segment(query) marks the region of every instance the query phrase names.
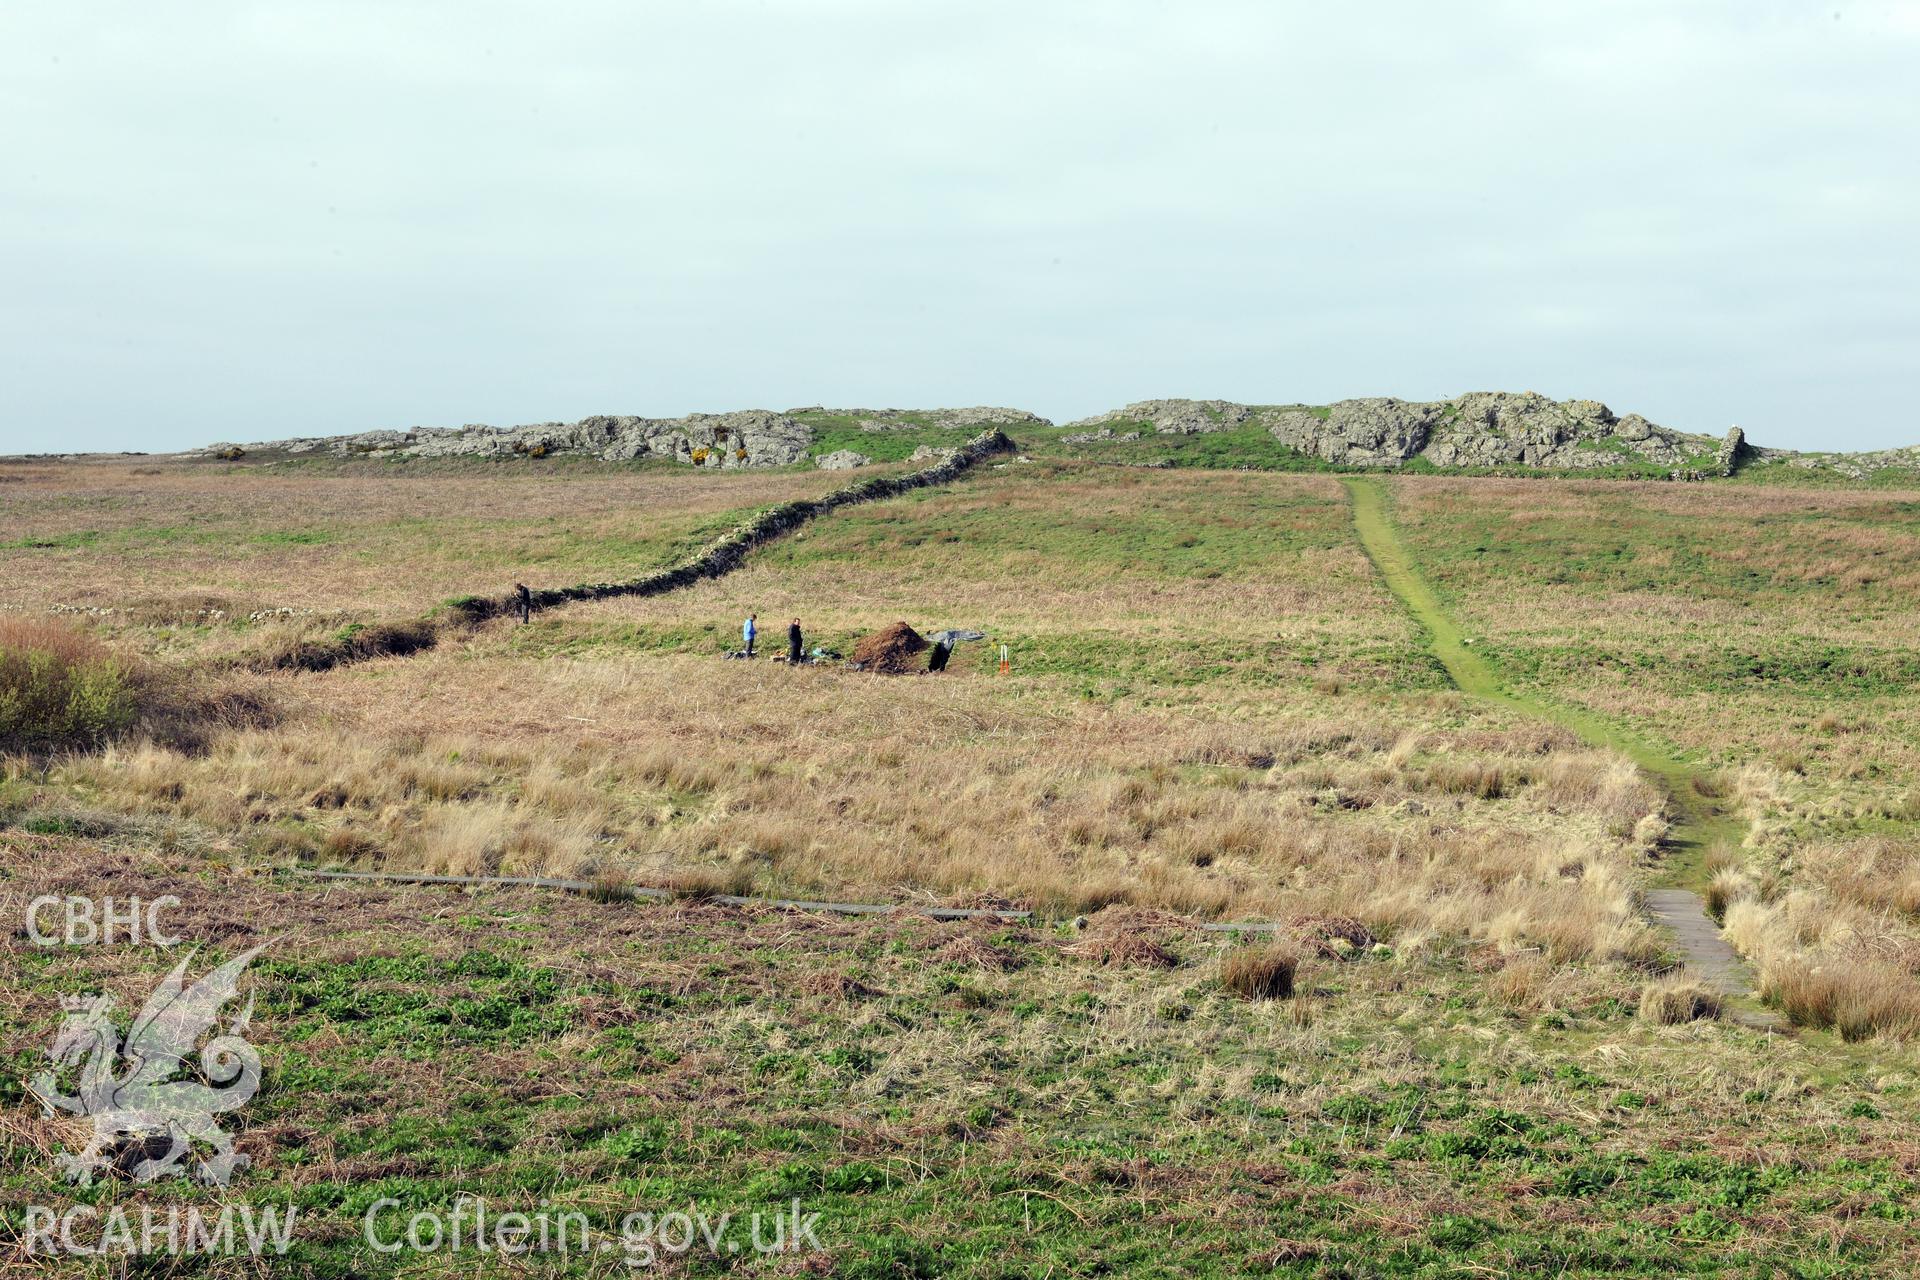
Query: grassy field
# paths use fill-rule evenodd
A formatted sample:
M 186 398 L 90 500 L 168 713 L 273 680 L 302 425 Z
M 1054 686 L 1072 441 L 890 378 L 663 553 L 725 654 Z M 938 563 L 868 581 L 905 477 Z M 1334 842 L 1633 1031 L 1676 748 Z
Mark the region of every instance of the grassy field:
M 630 1211 L 769 1212 L 796 1199 L 818 1218 L 818 1250 L 768 1259 L 692 1252 L 659 1261 L 669 1274 L 1027 1277 L 1041 1274 L 1435 1276 L 1449 1274 L 1844 1276 L 1904 1274 L 1914 1243 L 1913 1076 L 1906 1063 L 1698 1022 L 1669 1028 L 1632 1015 L 1639 988 L 1615 969 L 1559 968 L 1488 946 L 1303 954 L 1290 1001 L 1243 1001 L 1221 986 L 1222 961 L 1241 944 L 1146 915 L 1113 923 L 1108 938 L 1150 938 L 1169 963 L 1101 964 L 1102 949 L 1071 929 L 937 923 L 910 913 L 871 922 L 744 912 L 689 903 L 638 907 L 536 893 L 332 888 L 234 875 L 228 863 L 157 851 L 142 833 L 74 835 L 0 832 L 8 910 L 40 891 L 178 895 L 176 921 L 220 955 L 273 938 L 258 963 L 254 1038 L 270 1066 L 240 1141 L 255 1162 L 239 1198 L 298 1215 L 284 1272 L 321 1276 L 422 1274 L 421 1259 L 374 1255 L 360 1233 L 371 1207 L 381 1239 L 397 1239 L 414 1211 L 450 1213 L 463 1196 L 550 1214 L 573 1209 L 610 1234 Z M 26 950 L 13 941 L 0 1043 L 7 1056 L 4 1198 L 10 1204 L 218 1203 L 217 1195 L 104 1182 L 79 1192 L 55 1184 L 46 1156 L 59 1135 L 31 1122 L 15 1079 L 35 1070 L 61 991 L 103 989 L 137 1005 L 154 977 L 149 956 L 127 949 Z M 621 1274 L 623 1254 L 504 1260 L 468 1253 L 441 1259 L 458 1274 Z M 249 1265 L 214 1262 L 201 1274 L 254 1274 Z
M 7 607 L 79 611 L 114 626 L 243 626 L 250 615 L 282 610 L 359 620 L 414 615 L 442 599 L 471 592 L 499 593 L 516 581 L 553 585 L 634 575 L 666 564 L 728 527 L 742 511 L 827 492 L 845 480 L 827 472 L 689 474 L 685 468 L 530 462 L 252 465 L 166 463 L 132 459 L 0 463 L 0 573 Z
M 1881 1017 L 1910 1022 L 1916 1017 L 1911 958 L 1920 952 L 1912 914 L 1920 902 L 1920 633 L 1911 603 L 1920 584 L 1920 492 L 1422 480 L 1397 483 L 1394 510 L 1479 652 L 1519 689 L 1606 716 L 1715 770 L 1722 788 L 1744 800 L 1751 821 L 1741 846 L 1722 857 L 1713 897 L 1732 940 L 1762 967 L 1763 985 L 1789 1006 L 1810 1002 L 1811 1016 L 1868 1029 Z
M 173 892 L 215 953 L 280 936 L 257 970 L 267 1089 L 245 1115 L 249 1200 L 299 1205 L 325 1227 L 298 1257 L 303 1274 L 386 1274 L 358 1245 L 357 1215 L 379 1197 L 443 1207 L 463 1192 L 589 1208 L 809 1203 L 836 1234 L 814 1258 L 674 1260 L 680 1271 L 908 1275 L 1897 1274 L 1913 1248 L 1910 1037 L 1920 1030 L 1913 496 L 1899 491 L 1408 477 L 1376 482 L 1413 566 L 1505 701 L 1460 692 L 1355 535 L 1351 493 L 1331 474 L 1103 466 L 1040 449 L 947 487 L 835 513 L 693 588 L 493 622 L 422 653 L 303 673 L 253 670 L 248 656 L 349 621 L 412 616 L 461 591 L 603 579 L 667 562 L 752 509 L 844 483 L 825 472 L 698 475 L 612 468 L 24 464 L 5 469 L 7 608 L 25 626 L 72 621 L 72 670 L 171 709 L 105 720 L 86 750 L 9 756 L 0 788 L 0 885 L 12 914 L 37 892 Z M 1643 890 L 1669 876 L 1672 783 L 1567 726 L 1614 724 L 1686 766 L 1737 835 L 1702 867 L 1710 906 L 1800 1035 L 1766 1036 L 1710 1016 L 1643 912 Z M 750 610 L 775 649 L 790 616 L 835 652 L 893 621 L 986 631 L 937 678 L 727 660 Z M 23 1080 L 59 1018 L 55 993 L 105 985 L 132 1001 L 159 976 L 152 952 L 40 950 L 11 936 L 8 986 L 31 995 L 0 1027 Z M 356 885 L 326 889 L 286 873 L 305 866 L 561 876 L 679 891 L 668 904 Z M 52 1131 L 18 1090 L 4 1098 L 10 1200 L 42 1202 Z M 849 921 L 719 908 L 700 900 L 715 891 L 888 901 L 906 913 Z M 1031 925 L 940 925 L 909 910 L 930 904 L 1034 907 Z M 1243 1000 L 1229 978 L 1297 960 L 1292 998 Z M 1221 919 L 1275 923 L 1283 956 L 1246 960 L 1252 941 L 1194 927 Z

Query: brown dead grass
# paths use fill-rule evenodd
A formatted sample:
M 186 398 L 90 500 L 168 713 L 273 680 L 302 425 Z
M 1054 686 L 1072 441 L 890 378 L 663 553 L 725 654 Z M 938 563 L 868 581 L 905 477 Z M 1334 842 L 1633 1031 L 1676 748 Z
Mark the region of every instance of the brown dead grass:
M 1141 934 L 1131 933 L 1095 933 L 1066 949 L 1067 954 L 1090 961 L 1104 967 L 1127 967 L 1172 968 L 1176 962 L 1175 956 L 1157 940 Z
M 988 680 L 880 683 L 830 670 L 778 671 L 682 658 L 527 664 L 465 648 L 301 678 L 284 727 L 227 732 L 204 754 L 136 744 L 63 766 L 59 776 L 105 804 L 186 819 L 287 856 L 440 871 L 592 877 L 615 867 L 636 882 L 685 890 L 893 900 L 917 894 L 957 903 L 991 894 L 1064 916 L 1118 903 L 1211 917 L 1348 920 L 1362 948 L 1377 934 L 1469 934 L 1509 947 L 1546 946 L 1557 961 L 1635 959 L 1649 947 L 1631 898 L 1638 847 L 1609 831 L 1622 795 L 1657 805 L 1645 784 L 1613 788 L 1619 769 L 1607 756 L 1575 755 L 1499 802 L 1425 791 L 1426 756 L 1399 753 L 1407 726 L 1371 715 L 1344 721 L 1269 704 L 1228 720 L 1032 696 L 1011 702 Z M 1596 807 L 1578 807 L 1549 783 L 1577 769 L 1595 778 Z M 1498 729 L 1469 730 L 1480 753 L 1501 749 Z M 1249 762 L 1195 771 L 1182 763 L 1197 756 Z M 1446 752 L 1457 731 L 1430 730 L 1429 746 Z
M 937 961 L 991 972 L 1007 972 L 1022 967 L 1022 959 L 1012 948 L 997 945 L 974 933 L 963 933 L 942 944 L 933 954 Z
M 1276 943 L 1263 946 L 1243 947 L 1230 952 L 1221 961 L 1220 980 L 1223 987 L 1244 999 L 1255 1000 L 1287 999 L 1293 997 L 1299 957 L 1288 945 Z
M 1701 1020 L 1711 1020 L 1720 1017 L 1722 999 L 1718 992 L 1696 981 L 1682 977 L 1657 981 L 1649 984 L 1643 989 L 1638 1008 L 1639 1017 L 1658 1025 L 1673 1026 Z
M 1920 1033 L 1920 994 L 1909 971 L 1872 960 L 1856 959 L 1849 962 L 1834 961 L 1819 966 L 1782 960 L 1774 963 L 1762 972 L 1761 991 L 1764 998 L 1778 1006 L 1796 1025 L 1833 1029 L 1850 1042 L 1882 1036 L 1908 1040 Z

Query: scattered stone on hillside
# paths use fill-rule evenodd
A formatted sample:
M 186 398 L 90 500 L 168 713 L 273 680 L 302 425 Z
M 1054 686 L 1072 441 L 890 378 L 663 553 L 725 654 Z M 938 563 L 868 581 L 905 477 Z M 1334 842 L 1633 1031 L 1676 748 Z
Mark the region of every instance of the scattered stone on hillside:
M 915 449 L 908 459 L 909 463 L 924 464 L 942 462 L 952 458 L 957 451 L 951 448 L 931 445 L 921 445 Z
M 1920 472 L 1920 445 L 1877 451 L 1857 453 L 1800 453 L 1796 451 L 1749 447 L 1749 458 L 1753 463 L 1771 465 L 1786 465 L 1808 470 L 1829 470 L 1851 479 L 1861 479 L 1885 470 L 1906 470 Z
M 911 660 L 930 646 L 907 622 L 901 621 L 861 640 L 855 647 L 851 656 L 851 664 L 859 669 L 890 674 L 905 674 L 918 666 Z
M 825 470 L 845 470 L 868 465 L 873 461 L 870 456 L 848 449 L 841 449 L 821 456 L 816 459 L 816 467 Z
M 1064 444 L 1080 444 L 1135 441 L 1141 439 L 1143 432 L 1135 430 L 1117 433 L 1111 427 L 1103 427 L 1098 430 L 1070 434 L 1061 438 Z

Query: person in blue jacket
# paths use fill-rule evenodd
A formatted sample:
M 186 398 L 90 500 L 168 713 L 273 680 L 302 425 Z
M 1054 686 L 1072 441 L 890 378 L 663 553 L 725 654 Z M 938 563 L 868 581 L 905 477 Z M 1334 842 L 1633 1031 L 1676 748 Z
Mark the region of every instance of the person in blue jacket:
M 750 658 L 754 655 L 754 650 L 757 633 L 756 619 L 757 615 L 751 613 L 744 623 L 742 631 L 745 655 Z

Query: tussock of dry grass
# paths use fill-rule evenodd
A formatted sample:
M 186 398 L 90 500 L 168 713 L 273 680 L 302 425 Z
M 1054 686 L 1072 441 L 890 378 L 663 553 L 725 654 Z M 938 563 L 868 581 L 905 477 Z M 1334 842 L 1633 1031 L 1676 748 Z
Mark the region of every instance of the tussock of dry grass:
M 1910 918 L 1920 914 L 1920 840 L 1871 837 L 1854 842 L 1815 845 L 1802 852 L 1802 873 L 1821 884 L 1837 900 L 1871 910 L 1888 910 Z
M 1769 897 L 1750 890 L 1732 898 L 1725 907 L 1724 930 L 1729 941 L 1757 965 L 1761 995 L 1797 1024 L 1837 1030 L 1847 1040 L 1887 1037 L 1907 1040 L 1920 1033 L 1920 987 L 1913 976 L 1920 967 L 1920 945 L 1907 925 L 1895 918 L 1872 891 L 1852 899 L 1836 895 L 1819 873 L 1802 886 Z M 1809 860 L 1817 867 L 1849 862 L 1836 850 L 1814 850 Z M 1869 867 L 1879 855 L 1877 850 L 1865 855 Z M 1721 879 L 1743 874 L 1723 869 Z
M 1426 782 L 1431 789 L 1444 793 L 1467 795 L 1483 799 L 1498 799 L 1528 779 L 1525 769 L 1499 763 L 1479 761 L 1438 760 L 1427 769 Z
M 1548 1007 L 1553 976 L 1551 967 L 1542 956 L 1535 954 L 1518 957 L 1494 970 L 1487 982 L 1487 989 L 1493 1000 L 1511 1010 L 1522 1013 L 1537 1013 Z
M 1708 914 L 1717 921 L 1724 919 L 1728 909 L 1735 902 L 1757 896 L 1757 889 L 1752 879 L 1744 871 L 1733 868 L 1726 868 L 1717 872 L 1709 883 L 1705 898 L 1705 904 Z
M 1286 944 L 1276 943 L 1262 946 L 1240 947 L 1223 956 L 1220 967 L 1220 982 L 1224 988 L 1245 999 L 1254 1000 L 1288 999 L 1294 995 L 1296 974 L 1299 964 L 1299 956 Z
M 1176 933 L 1186 928 L 1189 922 L 1167 912 L 1127 907 L 1113 907 L 1097 913 L 1086 923 L 1084 936 L 1077 942 L 1064 948 L 1064 953 L 1107 967 L 1172 968 L 1177 958 L 1164 944 Z
M 1762 972 L 1761 994 L 1781 1009 L 1795 1024 L 1836 1030 L 1847 1041 L 1858 1041 L 1880 1036 L 1908 1039 L 1920 1032 L 1920 994 L 1909 971 L 1867 959 L 1808 968 L 1789 961 L 1777 962 Z
M 1711 1020 L 1719 1017 L 1722 1005 L 1719 993 L 1696 981 L 1683 977 L 1650 982 L 1642 991 L 1637 1013 L 1641 1018 L 1659 1025 L 1674 1026 L 1700 1020 Z

